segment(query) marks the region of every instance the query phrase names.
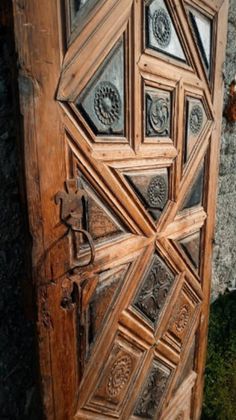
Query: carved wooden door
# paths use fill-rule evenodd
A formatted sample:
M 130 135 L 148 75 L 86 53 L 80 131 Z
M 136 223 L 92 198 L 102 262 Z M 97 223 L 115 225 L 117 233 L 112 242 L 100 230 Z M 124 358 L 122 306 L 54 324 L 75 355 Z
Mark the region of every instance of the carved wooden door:
M 62 1 L 14 0 L 16 41 L 20 67 L 19 82 L 21 109 L 24 119 L 24 152 L 30 229 L 33 241 L 32 256 L 32 272 L 36 292 L 39 359 L 44 414 L 47 419 L 196 419 L 200 417 L 209 302 L 211 259 L 217 176 L 217 162 L 222 104 L 222 66 L 224 54 L 227 0 L 72 0 Z

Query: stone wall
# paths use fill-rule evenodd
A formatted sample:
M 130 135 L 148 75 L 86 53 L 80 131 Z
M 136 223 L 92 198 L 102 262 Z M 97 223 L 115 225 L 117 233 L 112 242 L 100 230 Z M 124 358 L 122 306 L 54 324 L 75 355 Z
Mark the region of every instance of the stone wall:
M 236 123 L 228 123 L 223 116 L 222 136 L 220 156 L 219 181 L 217 209 L 217 218 L 215 236 L 213 273 L 212 298 L 214 299 L 221 293 L 223 293 L 226 287 L 236 287 Z M 225 104 L 227 99 L 229 85 L 236 75 L 236 0 L 230 0 L 230 5 L 228 23 L 228 34 L 226 55 L 225 62 Z

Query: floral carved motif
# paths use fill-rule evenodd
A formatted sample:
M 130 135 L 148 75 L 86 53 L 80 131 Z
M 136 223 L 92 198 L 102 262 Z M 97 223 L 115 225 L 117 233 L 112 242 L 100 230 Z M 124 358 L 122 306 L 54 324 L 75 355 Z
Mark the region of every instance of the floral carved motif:
M 158 176 L 153 177 L 150 182 L 148 187 L 147 196 L 148 203 L 150 207 L 155 208 L 163 209 L 166 203 L 168 196 L 168 187 L 167 182 L 165 178 L 159 175 L 156 175 Z
M 94 106 L 95 112 L 97 116 L 101 123 L 107 126 L 110 126 L 117 122 L 120 116 L 121 112 L 121 101 L 119 93 L 116 87 L 112 83 L 108 82 L 101 82 L 98 86 L 95 92 L 94 102 Z
M 154 366 L 151 371 L 149 375 L 148 379 L 139 399 L 136 407 L 134 413 L 138 417 L 149 419 L 153 419 L 158 409 L 163 395 L 167 387 L 168 380 L 170 376 L 171 371 L 168 369 L 163 370 L 162 367 Z
M 153 34 L 157 42 L 160 46 L 160 47 L 165 48 L 170 44 L 171 38 L 171 24 L 170 19 L 165 9 L 161 8 L 154 12 L 152 20 L 152 26 Z
M 186 304 L 182 305 L 184 306 L 181 306 L 177 314 L 175 322 L 175 327 L 178 332 L 178 333 L 182 333 L 186 327 L 188 323 L 190 316 L 191 313 L 190 306 Z
M 200 131 L 202 127 L 203 119 L 203 113 L 202 108 L 198 105 L 194 105 L 190 113 L 189 122 L 190 130 L 193 135 L 197 135 Z
M 133 362 L 132 364 L 132 359 L 130 355 L 126 354 L 127 355 L 123 355 L 116 360 L 113 364 L 111 368 L 111 371 L 107 381 L 106 390 L 108 394 L 109 395 L 113 397 L 118 396 L 121 391 L 127 383 L 129 380 L 132 372 Z
M 151 268 L 148 273 L 135 299 L 134 305 L 150 320 L 156 325 L 160 313 L 163 306 L 165 302 L 169 291 L 172 285 L 174 279 L 174 275 L 160 258 L 155 254 Z

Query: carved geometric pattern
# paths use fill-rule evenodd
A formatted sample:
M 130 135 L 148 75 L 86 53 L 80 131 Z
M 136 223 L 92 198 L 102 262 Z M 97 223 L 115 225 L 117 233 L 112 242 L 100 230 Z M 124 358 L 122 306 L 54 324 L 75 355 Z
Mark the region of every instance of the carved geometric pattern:
M 166 204 L 168 200 L 168 195 L 169 191 L 168 186 L 168 172 L 166 168 L 161 170 L 157 170 L 153 175 L 153 173 L 149 175 L 144 172 L 140 173 L 131 173 L 125 174 L 125 176 L 130 185 L 136 194 L 150 214 L 155 221 L 159 219 Z
M 189 17 L 195 41 L 201 56 L 202 61 L 209 77 L 210 77 L 211 64 L 212 56 L 212 21 L 206 16 L 201 13 L 195 9 L 191 8 L 189 11 Z
M 100 82 L 95 92 L 94 106 L 96 114 L 100 121 L 105 125 L 110 126 L 114 124 L 119 118 L 121 110 L 121 101 L 119 93 L 116 87 L 112 83 L 108 82 Z
M 112 365 L 110 374 L 107 380 L 107 382 L 106 389 L 108 394 L 112 397 L 119 395 L 121 391 L 125 386 L 129 379 L 132 371 L 132 359 L 130 355 L 126 354 L 117 359 Z
M 199 133 L 202 127 L 203 119 L 203 113 L 202 108 L 198 105 L 194 105 L 192 108 L 189 119 L 189 122 L 191 133 L 195 135 Z
M 119 331 L 116 338 L 109 351 L 108 355 L 97 380 L 94 391 L 90 394 L 89 399 L 84 408 L 90 410 L 101 413 L 101 408 L 109 416 L 120 418 L 121 412 L 128 397 L 129 390 L 131 383 L 133 384 L 142 360 L 144 353 L 143 348 L 137 346 L 122 334 Z M 97 418 L 95 414 L 93 418 Z
M 159 175 L 153 177 L 150 182 L 148 186 L 147 196 L 147 200 L 150 207 L 155 208 L 163 208 L 167 200 L 167 190 L 166 185 L 165 178 Z
M 203 197 L 204 175 L 204 165 L 201 165 L 194 182 L 186 196 L 186 197 L 181 208 L 181 210 L 188 209 L 194 207 L 200 206 L 202 205 Z
M 162 338 L 171 348 L 179 353 L 182 349 L 185 344 L 193 322 L 197 313 L 198 313 L 199 309 L 200 300 L 196 294 L 188 283 L 184 282 L 184 283 L 178 297 L 178 299 L 174 306 L 170 319 L 168 323 L 167 329 Z
M 146 419 L 153 419 L 157 414 L 161 407 L 161 403 L 164 395 L 167 389 L 169 380 L 171 375 L 171 370 L 159 362 L 155 362 L 152 367 L 140 396 L 138 402 L 134 411 L 134 415 L 141 418 Z
M 133 305 L 156 327 L 161 311 L 165 303 L 174 280 L 174 275 L 167 266 L 161 258 L 156 254 L 155 254 L 153 258 L 149 269 L 144 278 L 136 296 Z
M 96 135 L 123 136 L 124 134 L 124 53 L 123 38 L 114 46 L 114 47 L 85 88 L 76 100 L 76 106 L 83 116 L 87 123 L 89 125 Z
M 178 59 L 182 61 L 186 61 L 185 55 L 171 17 L 167 7 L 164 0 L 152 0 L 146 7 L 146 46 L 151 49 L 156 50 L 173 57 Z
M 153 20 L 152 25 L 153 33 L 158 43 L 161 47 L 167 47 L 169 44 L 171 40 L 171 24 L 170 19 L 168 15 L 165 10 L 165 9 L 161 8 L 157 10 L 156 9 L 153 15 Z
M 170 93 L 163 91 L 159 90 L 155 90 L 147 89 L 146 92 L 146 135 L 149 137 L 157 136 L 155 137 L 170 137 Z
M 206 114 L 201 101 L 193 98 L 187 97 L 186 100 L 186 120 L 185 137 L 183 151 L 183 162 L 186 163 L 191 155 L 194 148 L 204 127 L 207 120 Z

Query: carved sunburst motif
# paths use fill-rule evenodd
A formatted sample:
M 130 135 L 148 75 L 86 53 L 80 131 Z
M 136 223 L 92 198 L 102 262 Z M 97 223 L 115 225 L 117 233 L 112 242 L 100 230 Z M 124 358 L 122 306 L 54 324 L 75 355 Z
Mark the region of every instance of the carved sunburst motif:
M 121 391 L 128 381 L 132 372 L 132 359 L 130 355 L 127 354 L 120 357 L 113 363 L 109 377 L 108 377 L 106 389 L 108 394 L 113 397 L 118 396 Z
M 121 112 L 121 101 L 119 93 L 115 85 L 109 82 L 101 82 L 98 86 L 95 92 L 94 101 L 94 108 L 97 116 L 100 121 L 106 126 L 110 126 L 117 122 L 120 116 Z
M 191 132 L 195 135 L 199 133 L 202 127 L 203 121 L 203 111 L 200 105 L 194 105 L 191 111 L 189 119 L 189 124 Z
M 168 46 L 170 44 L 171 38 L 171 24 L 170 19 L 164 8 L 160 8 L 154 12 L 153 17 L 152 27 L 154 36 L 157 42 L 160 46 L 164 48 Z
M 148 187 L 147 196 L 148 203 L 150 207 L 157 208 L 163 208 L 167 200 L 168 196 L 168 186 L 165 178 L 159 175 L 153 177 L 150 182 Z

